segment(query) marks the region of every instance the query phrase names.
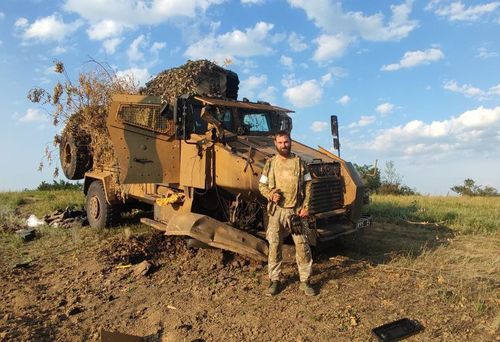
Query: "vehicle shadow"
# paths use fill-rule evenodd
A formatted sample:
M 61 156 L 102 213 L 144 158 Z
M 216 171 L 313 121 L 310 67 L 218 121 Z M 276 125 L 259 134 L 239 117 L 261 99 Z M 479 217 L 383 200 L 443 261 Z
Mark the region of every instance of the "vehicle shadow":
M 372 225 L 354 234 L 347 235 L 317 247 L 315 258 L 317 273 L 316 279 L 320 287 L 331 280 L 354 275 L 361 270 L 381 264 L 385 264 L 398 257 L 414 259 L 423 253 L 434 250 L 441 246 L 446 246 L 454 236 L 453 230 L 445 226 L 431 223 L 405 222 L 392 223 L 380 221 L 375 221 Z

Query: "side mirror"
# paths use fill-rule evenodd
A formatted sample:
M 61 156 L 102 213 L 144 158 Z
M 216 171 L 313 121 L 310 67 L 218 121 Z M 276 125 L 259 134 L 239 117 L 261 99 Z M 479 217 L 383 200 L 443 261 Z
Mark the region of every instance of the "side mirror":
M 339 136 L 338 131 L 338 119 L 336 115 L 331 115 L 331 132 L 333 137 L 337 137 Z

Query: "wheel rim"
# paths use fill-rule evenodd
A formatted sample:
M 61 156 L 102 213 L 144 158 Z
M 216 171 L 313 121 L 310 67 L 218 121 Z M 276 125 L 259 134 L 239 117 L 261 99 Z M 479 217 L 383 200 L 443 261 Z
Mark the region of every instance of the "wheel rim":
M 99 217 L 100 213 L 100 203 L 98 198 L 96 197 L 98 196 L 94 196 L 92 197 L 91 197 L 89 205 L 89 213 L 91 217 L 91 218 L 96 219 Z

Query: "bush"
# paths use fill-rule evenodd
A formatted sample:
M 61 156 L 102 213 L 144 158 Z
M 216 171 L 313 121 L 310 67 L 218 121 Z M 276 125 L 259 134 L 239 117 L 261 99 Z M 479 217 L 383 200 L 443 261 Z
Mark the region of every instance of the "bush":
M 52 184 L 49 183 L 45 181 L 42 181 L 38 186 L 36 190 L 41 191 L 46 191 L 65 190 L 81 190 L 82 188 L 82 184 L 78 182 L 76 183 L 70 183 L 72 182 L 62 180 L 58 181 L 54 180 Z

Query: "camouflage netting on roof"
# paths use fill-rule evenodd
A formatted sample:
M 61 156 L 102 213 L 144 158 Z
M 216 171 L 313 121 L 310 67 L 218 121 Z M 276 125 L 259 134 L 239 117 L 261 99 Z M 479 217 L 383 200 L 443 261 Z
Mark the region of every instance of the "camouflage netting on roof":
M 178 96 L 186 94 L 193 95 L 204 95 L 214 97 L 222 97 L 236 100 L 238 95 L 239 79 L 237 74 L 231 71 L 225 69 L 207 60 L 198 60 L 196 61 L 189 61 L 185 64 L 179 67 L 166 70 L 162 72 L 154 79 L 146 84 L 146 86 L 140 90 L 142 94 L 161 96 L 163 100 L 172 103 Z

